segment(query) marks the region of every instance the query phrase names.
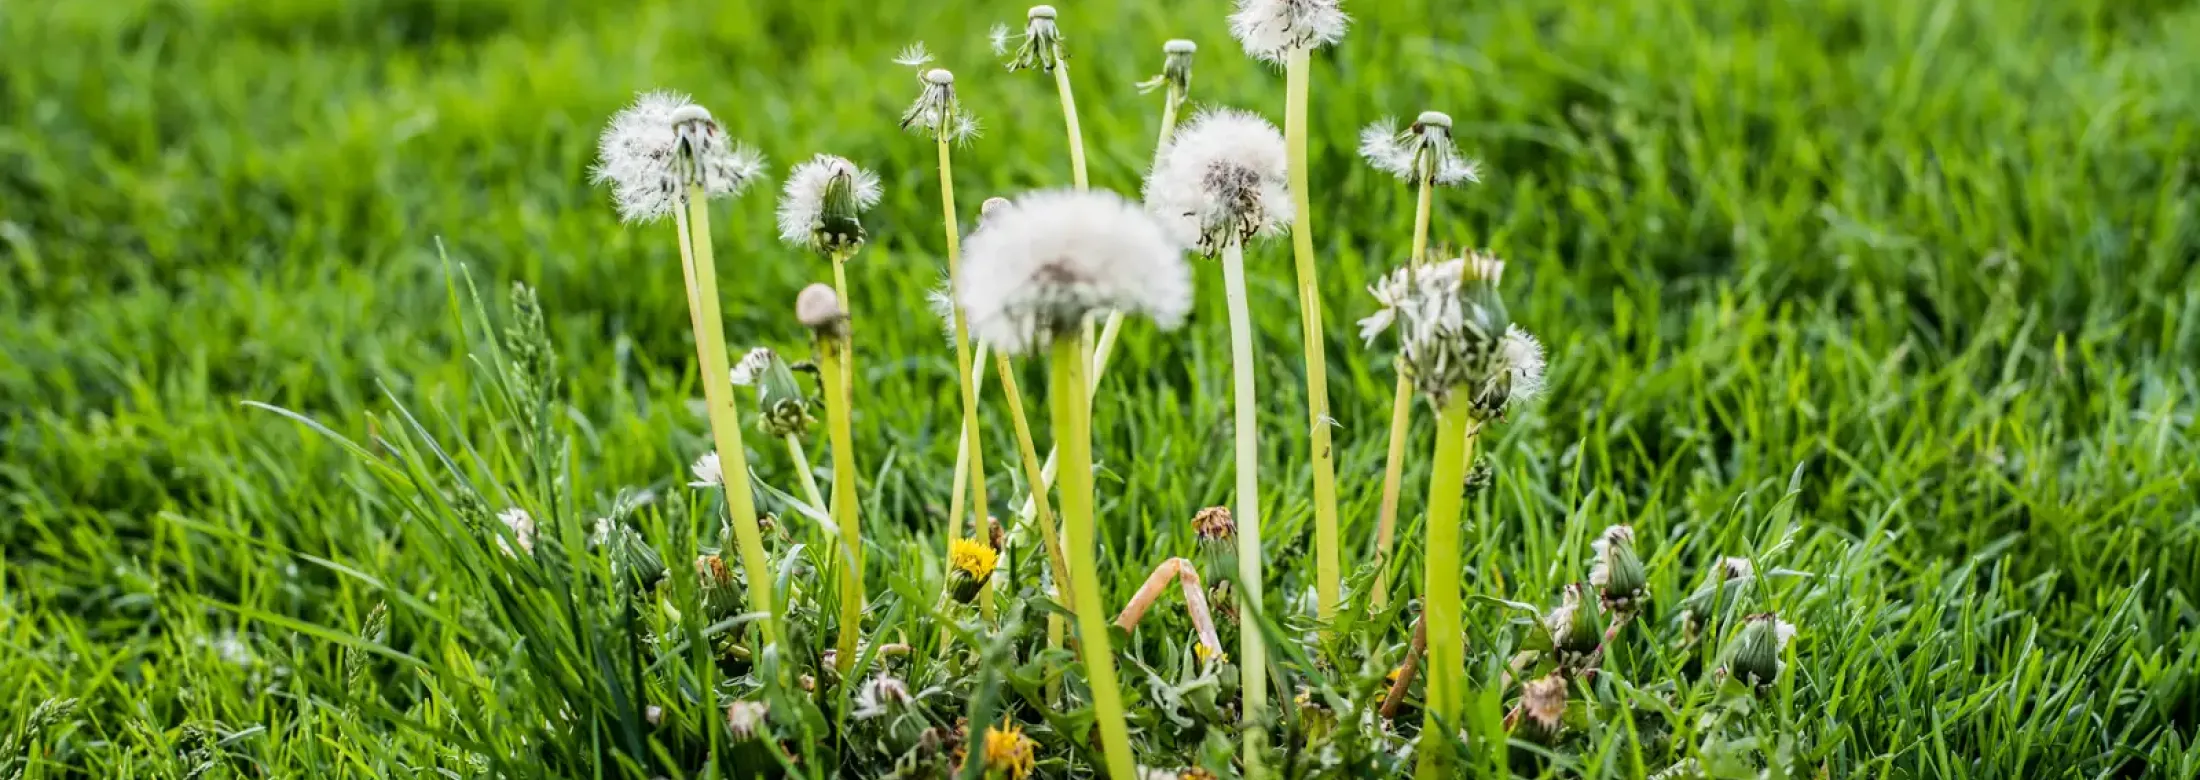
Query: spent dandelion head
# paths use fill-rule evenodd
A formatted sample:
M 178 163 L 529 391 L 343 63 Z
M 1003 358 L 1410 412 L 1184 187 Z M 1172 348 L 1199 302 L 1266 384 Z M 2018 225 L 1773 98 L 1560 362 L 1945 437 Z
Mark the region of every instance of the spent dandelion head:
M 791 245 L 808 248 L 824 256 L 852 253 L 868 238 L 860 219 L 862 212 L 877 204 L 881 194 L 880 181 L 875 174 L 839 156 L 821 154 L 794 168 L 785 185 L 778 212 L 778 221 L 781 238 Z
M 979 135 L 980 129 L 977 120 L 960 105 L 956 97 L 954 76 L 950 71 L 935 68 L 922 71 L 919 76 L 921 88 L 919 96 L 903 114 L 901 126 L 904 130 L 953 142 L 966 141 Z
M 1204 546 L 1227 545 L 1235 541 L 1236 527 L 1230 508 L 1224 506 L 1211 506 L 1198 511 L 1192 519 L 1192 525 L 1197 541 Z
M 1419 267 L 1409 265 L 1378 281 L 1370 290 L 1381 306 L 1376 313 L 1360 321 L 1362 339 L 1370 340 L 1388 330 L 1397 330 L 1402 365 L 1419 390 L 1441 404 L 1455 391 L 1473 392 L 1478 414 L 1490 417 L 1482 402 L 1494 396 L 1500 407 L 1513 379 L 1504 365 L 1502 347 L 1508 324 L 1506 308 L 1496 291 L 1496 278 L 1501 275 L 1502 263 L 1485 255 L 1477 254 Z
M 795 311 L 798 321 L 813 332 L 819 339 L 837 339 L 845 331 L 849 316 L 837 294 L 831 286 L 820 283 L 813 283 L 799 292 L 795 302 Z
M 1567 706 L 1567 681 L 1565 677 L 1554 673 L 1525 683 L 1522 688 L 1522 697 L 1517 708 L 1508 716 L 1504 725 L 1517 738 L 1542 744 L 1549 744 L 1556 741 L 1563 729 L 1563 719 Z
M 1098 191 L 1048 191 L 1029 194 L 994 213 L 964 247 L 964 267 L 956 297 L 967 317 L 972 336 L 1007 354 L 1026 354 L 1050 343 L 1058 335 L 1076 332 L 1088 316 L 1107 309 L 1143 314 L 1168 330 L 1180 322 L 1190 306 L 1191 277 L 1176 243 L 1151 215 L 1114 193 Z
M 684 205 L 691 192 L 698 189 L 704 199 L 736 195 L 765 171 L 761 154 L 730 139 L 708 111 L 679 93 L 660 91 L 641 94 L 633 104 L 615 115 L 600 136 L 598 161 L 593 170 L 592 181 L 610 186 L 615 204 L 623 220 L 630 222 L 652 222 Z
M 1028 10 L 1025 29 L 1021 35 L 1011 35 L 1005 25 L 996 25 L 990 32 L 989 38 L 996 55 L 1007 57 L 1006 67 L 1011 71 L 1034 69 L 1051 73 L 1065 56 L 1062 34 L 1057 23 L 1057 12 L 1052 5 L 1035 5 Z
M 1362 131 L 1359 151 L 1372 167 L 1411 182 L 1453 186 L 1480 181 L 1476 163 L 1461 156 L 1454 144 L 1451 117 L 1440 112 L 1430 111 L 1422 114 L 1403 130 L 1397 128 L 1394 121 L 1386 119 L 1370 125 Z
M 1287 169 L 1288 156 L 1283 137 L 1269 121 L 1249 112 L 1231 109 L 1204 110 L 1167 142 L 1146 182 L 1144 195 L 1148 208 L 1172 230 L 1180 242 L 1212 257 L 1230 243 L 1281 232 L 1293 216 Z
M 1235 9 L 1229 18 L 1230 33 L 1241 43 L 1249 56 L 1274 64 L 1281 64 L 1295 51 L 1308 50 L 1336 43 L 1342 38 L 1350 24 L 1350 17 L 1342 11 L 1341 0 L 1236 0 Z
M 957 539 L 950 543 L 949 559 L 950 569 L 949 577 L 951 594 L 958 602 L 968 604 L 975 598 L 985 582 L 991 578 L 997 561 L 997 553 L 994 548 L 981 541 L 973 539 Z
M 1183 39 L 1171 39 L 1164 44 L 1164 65 L 1161 73 L 1136 85 L 1142 93 L 1149 92 L 1166 87 L 1172 89 L 1176 96 L 1188 95 L 1191 81 L 1193 61 L 1197 51 L 1197 43 Z

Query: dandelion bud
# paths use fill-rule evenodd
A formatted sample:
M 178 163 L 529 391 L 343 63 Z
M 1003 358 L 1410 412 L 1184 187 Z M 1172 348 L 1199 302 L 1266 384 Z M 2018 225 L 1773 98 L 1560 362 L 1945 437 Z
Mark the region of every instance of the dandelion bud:
M 1523 684 L 1522 700 L 1504 721 L 1505 729 L 1516 738 L 1540 744 L 1548 745 L 1556 742 L 1563 728 L 1563 718 L 1567 705 L 1567 680 L 1556 673 Z
M 797 319 L 806 327 L 810 328 L 817 337 L 830 341 L 836 341 L 845 329 L 849 317 L 832 286 L 814 282 L 799 292 L 795 305 Z
M 1165 61 L 1162 73 L 1137 85 L 1141 92 L 1148 92 L 1167 86 L 1178 99 L 1188 94 L 1191 81 L 1193 60 L 1197 50 L 1197 44 L 1191 40 L 1173 39 L 1166 42 L 1164 46 Z
M 1480 182 L 1476 163 L 1461 157 L 1453 143 L 1451 118 L 1439 111 L 1423 112 L 1412 124 L 1401 130 L 1389 119 L 1373 123 L 1362 131 L 1359 151 L 1372 167 L 1410 182 L 1452 186 Z
M 1144 196 L 1148 209 L 1172 229 L 1178 242 L 1212 257 L 1230 244 L 1243 242 L 1255 236 L 1279 234 L 1292 217 L 1294 209 L 1288 191 L 1287 152 L 1283 137 L 1268 121 L 1248 112 L 1223 109 L 1205 111 L 1173 136 L 1162 151 L 1145 185 Z
M 1025 196 L 991 216 L 964 246 L 964 268 L 956 294 L 973 337 L 1006 354 L 1027 354 L 1051 343 L 1056 335 L 1077 333 L 1088 316 L 1107 310 L 1146 314 L 1167 330 L 1180 322 L 1190 306 L 1190 275 L 1175 242 L 1154 218 L 1114 193 L 1095 191 L 1045 191 Z
M 809 413 L 810 401 L 796 381 L 792 368 L 775 351 L 765 347 L 759 347 L 750 351 L 731 371 L 730 379 L 733 385 L 756 388 L 760 409 L 760 424 L 768 434 L 779 437 L 803 434 L 814 420 Z
M 1635 549 L 1635 536 L 1630 526 L 1614 525 L 1606 529 L 1592 545 L 1594 560 L 1589 577 L 1590 583 L 1598 588 L 1601 602 L 1606 609 L 1616 612 L 1629 612 L 1639 608 L 1641 601 L 1647 598 L 1647 580 L 1643 563 Z
M 760 154 L 729 139 L 707 110 L 690 102 L 687 96 L 672 92 L 652 92 L 641 94 L 631 106 L 615 115 L 600 137 L 599 156 L 591 180 L 611 187 L 615 204 L 625 222 L 652 222 L 685 204 L 692 193 L 705 198 L 731 197 L 763 173 L 764 161 Z
M 1747 616 L 1742 629 L 1730 646 L 1726 668 L 1733 678 L 1750 685 L 1765 687 L 1775 683 L 1783 668 L 1782 652 L 1797 631 L 1793 625 L 1778 618 L 1777 614 L 1769 612 Z
M 1341 0 L 1236 0 L 1235 10 L 1229 18 L 1230 33 L 1240 42 L 1249 56 L 1274 64 L 1283 64 L 1291 53 L 1326 46 L 1341 40 L 1351 21 L 1341 8 Z
M 768 716 L 768 707 L 764 702 L 745 701 L 736 701 L 729 705 L 726 711 L 726 721 L 729 733 L 735 743 L 747 743 L 755 740 L 765 732 Z
M 707 618 L 715 620 L 736 614 L 740 606 L 741 596 L 731 570 L 721 557 L 715 554 L 705 554 L 697 557 L 695 564 L 701 602 Z
M 1544 626 L 1549 634 L 1561 666 L 1571 666 L 1573 661 L 1587 656 L 1595 651 L 1601 640 L 1597 623 L 1596 606 L 1586 601 L 1584 587 L 1578 583 L 1566 585 L 1560 606 L 1549 611 L 1544 618 Z
M 1051 73 L 1065 56 L 1061 45 L 1062 35 L 1056 22 L 1057 12 L 1051 5 L 1036 5 L 1028 10 L 1025 32 L 1019 36 L 1011 36 L 1004 25 L 995 26 L 990 35 L 995 54 L 1008 57 L 1007 70 L 1014 71 L 1034 68 Z M 1012 56 L 1009 47 L 1012 42 L 1016 44 Z
M 984 585 L 992 576 L 997 560 L 996 550 L 977 540 L 956 539 L 951 543 L 949 557 L 950 568 L 949 579 L 950 595 L 959 603 L 969 604 L 974 600 Z
M 861 213 L 876 204 L 882 195 L 878 176 L 840 157 L 821 154 L 795 168 L 786 183 L 778 212 L 778 222 L 782 240 L 792 245 L 808 248 L 824 256 L 853 254 L 868 238 L 860 220 Z

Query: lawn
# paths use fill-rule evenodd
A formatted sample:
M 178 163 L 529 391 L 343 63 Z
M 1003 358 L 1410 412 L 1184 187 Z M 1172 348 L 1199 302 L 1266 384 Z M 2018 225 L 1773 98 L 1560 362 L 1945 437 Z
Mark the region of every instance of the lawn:
M 896 52 L 924 40 L 985 130 L 954 153 L 963 229 L 983 199 L 1071 183 L 1054 79 L 1002 68 L 985 31 L 1026 18 L 1020 2 L 463 0 L 11 0 L 0 9 L 0 777 L 540 777 L 945 776 L 957 748 L 1021 730 L 1042 778 L 1104 774 L 1084 667 L 1047 643 L 1035 524 L 1015 523 L 985 611 L 941 599 L 961 409 L 955 356 L 926 300 L 947 269 L 934 143 L 896 127 L 921 85 Z M 1485 432 L 1461 541 L 1467 663 L 1457 776 L 2033 778 L 2200 777 L 2200 181 L 2200 7 L 2166 0 L 1346 0 L 1352 32 L 1313 55 L 1309 166 L 1347 600 L 1334 622 L 1316 619 L 1315 509 L 1300 306 L 1290 238 L 1247 246 L 1267 587 L 1258 607 L 1232 602 L 1233 557 L 1195 539 L 1194 514 L 1233 498 L 1232 358 L 1220 266 L 1192 258 L 1196 295 L 1182 329 L 1130 322 L 1092 404 L 1101 600 L 1114 609 L 1163 561 L 1183 556 L 1213 585 L 1229 653 L 1257 625 L 1273 644 L 1263 766 L 1276 777 L 1394 776 L 1412 768 L 1427 719 L 1370 712 L 1414 634 L 1436 426 L 1422 403 L 1409 441 L 1388 606 L 1370 607 L 1397 349 L 1353 326 L 1378 306 L 1366 289 L 1409 257 L 1417 193 L 1356 154 L 1363 125 L 1440 108 L 1482 182 L 1436 193 L 1431 243 L 1504 257 L 1505 304 L 1549 348 L 1549 390 Z M 892 717 L 862 717 L 819 656 L 838 634 L 830 535 L 799 511 L 789 454 L 752 427 L 748 441 L 788 605 L 786 647 L 771 659 L 688 562 L 723 547 L 720 490 L 690 488 L 689 463 L 713 448 L 674 227 L 624 223 L 589 174 L 610 116 L 648 89 L 683 90 L 771 161 L 771 181 L 710 207 L 728 341 L 810 358 L 794 297 L 832 265 L 779 240 L 772 203 L 790 165 L 828 151 L 878 172 L 884 197 L 864 219 L 871 244 L 847 266 L 854 349 L 852 434 L 867 564 L 863 667 L 913 691 Z M 1072 0 L 1059 4 L 1093 186 L 1137 197 L 1160 131 L 1162 95 L 1141 93 L 1170 37 L 1196 41 L 1192 103 L 1250 109 L 1283 124 L 1286 77 L 1232 41 L 1225 0 Z M 1239 776 L 1239 658 L 1196 658 L 1183 600 L 1171 593 L 1113 646 L 1141 766 Z M 1611 525 L 1632 526 L 1649 601 L 1604 644 L 1552 732 L 1523 731 L 1518 715 L 1544 621 Z M 980 402 L 989 502 L 1004 522 L 1028 493 L 1007 403 L 989 371 Z M 1773 613 L 1796 628 L 1772 685 L 1748 687 L 1729 674 L 1747 614 Z M 630 585 L 636 564 L 581 542 L 600 515 L 633 528 L 632 554 L 669 563 L 664 584 Z M 499 554 L 493 511 L 532 507 L 544 546 L 530 557 Z M 1040 449 L 1053 440 L 1043 359 L 1018 373 Z M 746 740 L 723 712 L 735 700 L 768 704 L 772 739 Z M 1724 611 L 1700 628 L 1682 605 L 1709 590 Z M 808 440 L 820 480 L 833 483 L 824 424 Z M 1752 562 L 1738 589 L 1718 585 L 1723 555 Z M 539 296 L 539 328 L 508 293 L 517 281 Z M 1022 766 L 970 761 L 971 774 L 1021 777 Z

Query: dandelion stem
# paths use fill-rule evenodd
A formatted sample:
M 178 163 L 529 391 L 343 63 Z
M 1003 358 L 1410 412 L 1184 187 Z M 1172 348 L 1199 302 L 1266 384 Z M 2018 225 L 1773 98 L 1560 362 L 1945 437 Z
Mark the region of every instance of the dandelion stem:
M 989 516 L 987 501 L 976 390 L 967 318 L 959 302 L 953 306 L 954 333 L 958 380 L 962 406 L 962 437 L 968 442 L 971 506 L 974 523 L 982 525 Z M 951 289 L 960 289 L 960 232 L 953 186 L 952 151 L 948 128 L 943 126 L 936 136 L 944 233 L 946 242 Z M 951 510 L 947 535 L 942 544 L 950 544 L 961 537 L 961 513 Z
M 1292 235 L 1302 320 L 1311 443 L 1316 537 L 1318 617 L 1327 622 L 1337 609 L 1341 582 L 1338 518 L 1321 307 L 1313 248 L 1308 163 L 1308 111 L 1310 64 L 1310 48 L 1301 47 L 1291 50 L 1286 63 L 1287 82 L 1286 135 L 1291 192 L 1294 205 Z
M 764 646 L 777 647 L 778 631 L 769 559 L 766 554 L 757 518 L 735 395 L 727 378 L 730 372 L 718 296 L 706 196 L 700 185 L 690 184 L 685 211 L 674 211 L 679 232 L 703 387 L 715 446 L 719 453 L 728 510 L 738 544 L 749 597 L 748 610 L 764 615 L 758 622 Z
M 1233 377 L 1236 506 L 1233 511 L 1238 549 L 1238 577 L 1244 601 L 1254 605 L 1262 604 L 1263 583 L 1259 509 L 1257 394 L 1255 383 L 1251 328 L 1241 240 L 1232 239 L 1225 245 L 1222 256 L 1230 330 Z M 1250 739 L 1266 709 L 1266 649 L 1262 633 L 1249 625 L 1240 632 L 1240 661 L 1243 678 L 1244 718 Z
M 850 296 L 845 271 L 845 265 L 851 253 L 837 251 L 832 253 L 835 292 L 844 308 L 853 312 L 853 302 Z M 842 380 L 852 395 L 854 383 L 852 336 L 853 328 L 851 324 L 843 329 L 842 339 L 843 343 Z
M 1090 404 L 1084 391 L 1089 362 L 1077 339 L 1057 338 L 1052 346 L 1049 400 L 1063 468 L 1060 491 L 1077 624 L 1085 669 L 1110 778 L 1131 778 L 1137 776 L 1128 736 L 1114 664 L 1109 647 L 1109 624 L 1103 613 L 1095 550 L 1096 529 L 1092 471 Z
M 1423 619 L 1427 633 L 1427 704 L 1430 715 L 1445 728 L 1458 729 L 1463 706 L 1465 653 L 1461 601 L 1461 519 L 1464 497 L 1461 487 L 1476 441 L 1468 392 L 1454 392 L 1438 414 L 1438 427 L 1427 512 L 1426 566 Z M 1424 739 L 1418 775 L 1425 780 L 1453 775 L 1448 738 Z
M 1069 570 L 1054 523 L 1053 514 L 1047 502 L 1045 489 L 1041 486 L 1042 470 L 1031 434 L 1019 385 L 1015 378 L 1012 364 L 1006 354 L 995 356 L 995 363 L 1001 382 L 1001 390 L 1009 406 L 1013 426 L 1026 478 L 1035 486 L 1032 495 L 1036 523 L 1039 527 L 1055 584 L 1066 600 L 1069 592 Z
M 836 667 L 844 674 L 852 668 L 860 638 L 864 591 L 864 558 L 858 517 L 857 494 L 858 474 L 853 446 L 847 385 L 836 378 L 844 376 L 845 344 L 841 339 L 827 337 L 818 339 L 817 349 L 820 374 L 827 378 L 824 395 L 834 470 L 831 501 L 831 516 L 839 531 L 841 545 L 840 632 L 837 643 Z
M 1058 57 L 1053 71 L 1064 117 L 1072 168 L 1072 181 L 1076 190 L 1085 190 L 1089 186 L 1084 145 L 1067 61 Z
M 799 435 L 791 433 L 783 437 L 796 467 L 806 501 L 822 514 L 830 510 L 817 485 L 811 465 Z
M 1397 375 L 1381 501 L 1378 518 L 1377 561 L 1379 565 L 1371 601 L 1377 610 L 1387 606 L 1389 594 L 1389 560 L 1395 532 L 1395 523 L 1401 496 L 1405 450 L 1410 433 L 1413 387 L 1401 364 L 1395 364 Z M 1433 181 L 1425 175 L 1419 177 L 1419 191 L 1409 261 L 1409 268 L 1418 268 L 1424 263 L 1433 201 Z

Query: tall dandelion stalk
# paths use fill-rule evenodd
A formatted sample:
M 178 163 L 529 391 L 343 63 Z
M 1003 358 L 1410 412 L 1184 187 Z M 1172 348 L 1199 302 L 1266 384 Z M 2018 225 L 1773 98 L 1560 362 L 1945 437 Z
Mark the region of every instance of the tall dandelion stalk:
M 972 334 L 999 352 L 1012 355 L 1048 354 L 1050 362 L 1048 397 L 1062 469 L 1057 485 L 1083 666 L 1110 778 L 1137 778 L 1110 642 L 1095 551 L 1097 528 L 1093 475 L 1089 358 L 1079 343 L 1081 325 L 1096 312 L 1111 309 L 1147 315 L 1165 329 L 1180 323 L 1190 303 L 1190 274 L 1166 229 L 1144 211 L 1112 193 L 1059 191 L 1028 194 L 987 218 L 984 228 L 970 236 L 969 271 L 955 285 L 957 299 L 969 316 Z
M 1313 49 L 1340 41 L 1350 22 L 1340 7 L 1342 0 L 1238 0 L 1230 21 L 1231 31 L 1251 56 L 1266 62 L 1284 64 L 1287 82 L 1285 130 L 1293 211 L 1292 234 L 1302 325 L 1312 457 L 1317 569 L 1316 590 L 1319 618 L 1329 621 L 1339 602 L 1341 586 L 1340 540 L 1330 411 L 1326 382 L 1327 373 L 1318 280 L 1314 254 L 1307 159 L 1310 56 Z
M 1219 257 L 1225 274 L 1233 373 L 1236 506 L 1232 514 L 1236 524 L 1239 582 L 1248 603 L 1262 604 L 1263 588 L 1257 433 L 1258 427 L 1251 324 L 1245 279 L 1243 251 L 1245 242 L 1257 236 L 1279 233 L 1294 213 L 1288 190 L 1284 139 L 1267 120 L 1243 111 L 1214 110 L 1203 113 L 1167 143 L 1145 185 L 1146 207 L 1176 234 L 1174 238 L 1205 256 Z M 1261 632 L 1250 627 L 1240 632 L 1244 706 L 1249 734 L 1259 729 L 1258 715 L 1266 710 L 1266 648 Z
M 611 187 L 615 203 L 624 221 L 639 223 L 655 222 L 670 214 L 675 218 L 703 389 L 715 445 L 721 459 L 727 507 L 740 552 L 749 598 L 748 610 L 761 614 L 758 624 L 764 647 L 776 649 L 779 637 L 771 570 L 757 517 L 735 395 L 728 379 L 731 369 L 723 330 L 707 204 L 710 199 L 735 196 L 764 171 L 761 155 L 730 140 L 708 111 L 676 93 L 655 92 L 641 95 L 634 104 L 615 115 L 601 136 L 598 162 L 592 178 Z
M 1465 660 L 1461 583 L 1461 519 L 1466 471 L 1483 425 L 1502 418 L 1509 405 L 1533 398 L 1542 388 L 1544 363 L 1541 347 L 1531 335 L 1511 324 L 1497 287 L 1504 265 L 1493 257 L 1475 255 L 1416 268 L 1411 263 L 1379 281 L 1371 290 L 1382 308 L 1360 323 L 1363 338 L 1371 339 L 1394 328 L 1398 335 L 1400 368 L 1439 411 L 1428 506 L 1423 618 L 1427 640 L 1427 709 L 1433 720 L 1424 732 L 1417 775 L 1425 779 L 1452 777 L 1459 771 L 1445 735 L 1460 727 L 1465 699 Z
M 1474 164 L 1459 157 L 1452 143 L 1450 116 L 1430 110 L 1401 132 L 1387 120 L 1370 126 L 1362 132 L 1360 152 L 1373 167 L 1415 184 L 1418 191 L 1408 268 L 1418 268 L 1425 262 L 1435 189 L 1438 185 L 1453 186 L 1479 181 Z M 1395 390 L 1377 530 L 1377 577 L 1372 598 L 1377 610 L 1387 605 L 1389 593 L 1388 570 L 1401 491 L 1405 449 L 1410 432 L 1412 397 L 1411 379 L 1401 369 Z
M 837 530 L 840 545 L 840 631 L 836 644 L 835 664 L 843 674 L 853 666 L 860 638 L 864 591 L 864 553 L 861 535 L 857 493 L 858 471 L 854 457 L 849 389 L 843 380 L 849 316 L 834 290 L 822 284 L 813 284 L 802 290 L 795 301 L 796 318 L 813 333 L 814 354 L 824 389 L 824 397 L 834 474 L 829 503 L 832 521 Z
M 962 275 L 960 244 L 961 237 L 953 184 L 952 147 L 957 142 L 977 136 L 977 121 L 962 108 L 956 98 L 953 74 L 943 69 L 929 69 L 920 74 L 921 95 L 902 116 L 902 128 L 933 137 L 937 147 L 943 228 L 946 243 L 950 287 L 959 288 Z M 977 393 L 966 314 L 958 301 L 954 307 L 953 335 L 962 408 L 961 452 L 967 454 L 974 528 L 983 528 L 990 514 L 987 504 Z M 918 68 L 931 60 L 920 44 L 905 51 L 896 62 Z M 951 509 L 945 544 L 962 538 L 961 514 Z

